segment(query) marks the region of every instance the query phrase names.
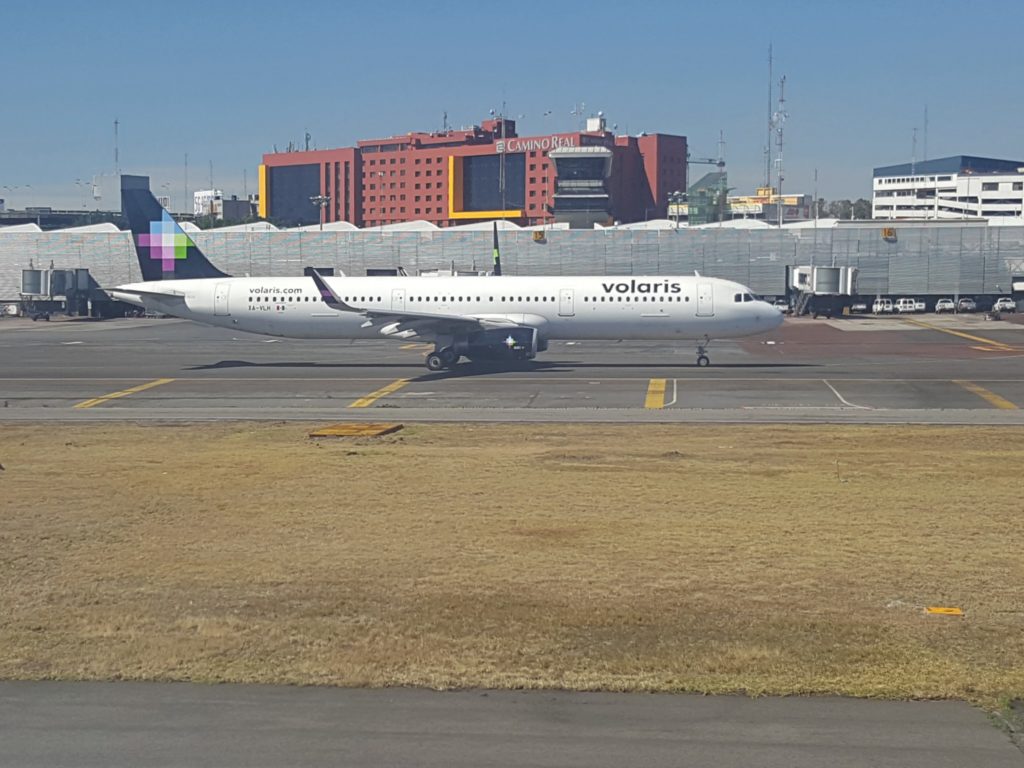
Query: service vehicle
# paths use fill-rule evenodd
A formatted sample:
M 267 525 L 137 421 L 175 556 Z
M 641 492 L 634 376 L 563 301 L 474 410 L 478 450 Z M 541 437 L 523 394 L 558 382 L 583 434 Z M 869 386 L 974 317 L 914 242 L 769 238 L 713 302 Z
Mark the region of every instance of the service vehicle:
M 944 313 L 952 313 L 956 311 L 956 305 L 951 298 L 941 298 L 936 302 L 935 309 L 935 313 L 939 314 Z
M 893 303 L 891 299 L 878 298 L 873 302 L 872 309 L 872 314 L 878 314 L 893 313 Z
M 993 311 L 1002 312 L 1015 313 L 1016 309 L 1016 303 L 1011 297 L 999 297 L 993 305 Z
M 913 313 L 916 311 L 916 301 L 912 298 L 901 298 L 896 301 L 894 306 L 895 312 L 902 314 Z
M 977 305 L 974 299 L 965 297 L 960 299 L 957 304 L 957 313 L 972 313 L 977 311 Z

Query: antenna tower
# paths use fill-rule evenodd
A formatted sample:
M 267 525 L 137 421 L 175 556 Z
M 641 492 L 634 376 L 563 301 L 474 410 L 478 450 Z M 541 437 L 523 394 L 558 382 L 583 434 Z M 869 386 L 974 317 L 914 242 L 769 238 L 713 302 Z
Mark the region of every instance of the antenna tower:
M 119 154 L 119 121 L 116 117 L 113 124 L 114 128 L 114 150 L 115 172 L 115 176 L 119 178 L 120 177 Z
M 928 161 L 928 107 L 926 103 L 924 107 L 923 136 L 923 160 Z
M 771 123 L 775 134 L 777 151 L 775 161 L 777 172 L 777 201 L 778 223 L 781 227 L 783 221 L 783 211 L 784 207 L 782 197 L 784 176 L 783 157 L 784 135 L 784 125 L 788 115 L 785 108 L 784 88 L 787 76 L 781 76 L 780 81 L 778 107 L 772 117 Z
M 768 54 L 768 82 L 767 139 L 764 150 L 765 156 L 765 177 L 764 186 L 769 187 L 771 184 L 772 160 L 772 152 L 771 147 L 773 139 L 773 133 L 774 129 L 773 118 L 773 54 L 772 45 L 770 42 Z

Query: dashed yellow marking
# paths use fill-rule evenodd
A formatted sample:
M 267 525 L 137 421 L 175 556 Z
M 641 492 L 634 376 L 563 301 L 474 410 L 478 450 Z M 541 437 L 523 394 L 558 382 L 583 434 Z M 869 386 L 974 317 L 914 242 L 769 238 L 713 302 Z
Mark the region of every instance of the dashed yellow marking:
M 660 409 L 664 407 L 665 394 L 667 382 L 667 379 L 650 379 L 644 405 L 645 409 Z
M 933 325 L 919 320 L 908 318 L 902 318 L 905 322 L 929 329 L 960 337 L 965 339 L 983 344 L 989 347 L 994 347 L 1001 351 L 1014 351 L 1012 346 L 997 341 L 956 330 Z
M 103 404 L 111 400 L 128 396 L 155 387 L 173 382 L 175 379 L 167 378 L 162 378 L 133 387 L 77 403 L 73 407 L 77 409 L 84 409 L 89 408 Z
M 984 399 L 996 408 L 1010 410 L 1014 410 L 1019 409 L 1017 405 L 995 393 L 981 386 L 970 381 L 962 380 L 954 380 L 954 383 Z
M 364 408 L 373 404 L 379 399 L 395 392 L 407 385 L 410 380 L 401 378 L 363 397 L 352 402 L 348 407 L 353 408 Z

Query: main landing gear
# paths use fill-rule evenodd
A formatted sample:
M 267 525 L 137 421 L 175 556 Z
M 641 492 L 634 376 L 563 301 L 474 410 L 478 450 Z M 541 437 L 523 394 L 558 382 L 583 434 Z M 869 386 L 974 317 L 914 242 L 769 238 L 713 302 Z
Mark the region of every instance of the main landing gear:
M 698 344 L 697 349 L 697 367 L 705 367 L 710 365 L 710 360 L 706 353 L 710 339 L 705 335 L 703 342 Z
M 432 372 L 437 372 L 454 367 L 458 361 L 460 356 L 451 347 L 437 348 L 436 350 L 426 356 L 426 367 Z

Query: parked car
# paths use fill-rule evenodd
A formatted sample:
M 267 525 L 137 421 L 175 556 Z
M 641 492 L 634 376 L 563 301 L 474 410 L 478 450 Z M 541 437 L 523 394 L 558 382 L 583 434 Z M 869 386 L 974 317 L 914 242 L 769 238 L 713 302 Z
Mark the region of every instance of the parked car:
M 941 298 L 936 302 L 935 311 L 937 314 L 946 313 L 952 313 L 956 311 L 956 306 L 953 300 L 949 298 Z
M 788 301 L 780 298 L 775 300 L 772 305 L 774 308 L 786 313 L 790 312 L 790 307 Z
M 926 303 L 921 300 L 915 300 L 915 312 L 919 312 L 922 313 L 926 311 Z
M 974 299 L 965 297 L 960 299 L 957 304 L 957 313 L 974 313 L 977 309 L 977 305 Z
M 993 305 L 993 311 L 1015 313 L 1016 309 L 1016 303 L 1011 297 L 999 297 Z
M 872 309 L 872 313 L 874 314 L 893 313 L 893 304 L 891 299 L 878 298 L 873 302 Z
M 916 308 L 916 301 L 912 298 L 898 298 L 894 306 L 895 312 L 902 314 L 910 313 L 914 313 Z
M 863 314 L 868 312 L 868 305 L 863 302 L 855 302 L 850 305 L 850 314 Z

